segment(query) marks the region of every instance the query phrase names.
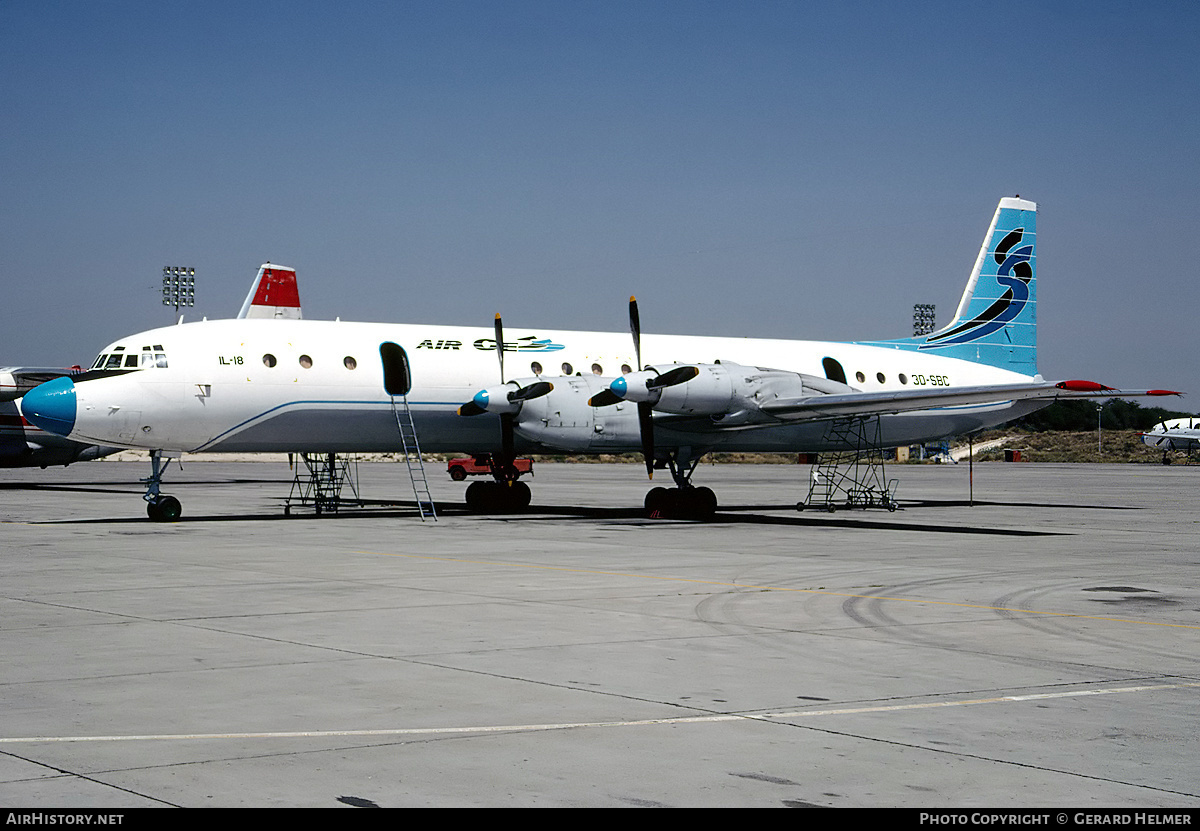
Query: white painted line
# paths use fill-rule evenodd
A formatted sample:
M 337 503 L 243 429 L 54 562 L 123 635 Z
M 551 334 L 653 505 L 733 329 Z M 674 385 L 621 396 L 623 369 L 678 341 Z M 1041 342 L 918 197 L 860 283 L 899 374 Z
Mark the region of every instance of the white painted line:
M 127 735 L 121 736 L 74 736 L 0 737 L 0 744 L 97 742 L 216 740 L 414 736 L 539 732 L 593 728 L 716 723 L 740 721 L 767 721 L 785 719 L 800 719 L 881 712 L 889 712 L 1070 698 L 1086 696 L 1135 693 L 1200 687 L 1200 682 L 1177 683 L 1090 689 L 950 701 L 814 710 L 810 709 L 780 712 L 703 715 L 639 720 L 460 727 L 443 727 L 313 731 Z

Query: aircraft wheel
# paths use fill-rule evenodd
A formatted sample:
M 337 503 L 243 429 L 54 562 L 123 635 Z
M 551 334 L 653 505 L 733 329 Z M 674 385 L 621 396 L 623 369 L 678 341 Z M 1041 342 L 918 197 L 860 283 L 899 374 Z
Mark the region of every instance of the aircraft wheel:
M 507 488 L 512 509 L 518 511 L 523 511 L 530 505 L 531 499 L 531 490 L 528 485 L 519 481 L 515 481 L 511 486 Z
M 159 496 L 156 500 L 147 503 L 147 513 L 150 519 L 154 521 L 169 522 L 178 520 L 181 515 L 181 503 L 174 496 Z
M 487 514 L 520 512 L 526 509 L 531 501 L 531 491 L 527 484 L 518 481 L 511 484 L 492 481 L 477 481 L 468 486 L 466 494 L 467 507 L 472 513 Z
M 650 516 L 661 516 L 666 512 L 668 499 L 668 490 L 660 486 L 652 489 L 647 493 L 644 502 L 645 509 Z
M 689 495 L 690 506 L 695 518 L 707 520 L 712 518 L 717 509 L 718 503 L 715 493 L 709 487 L 701 487 L 693 490 Z
M 468 510 L 474 513 L 487 513 L 489 501 L 487 497 L 488 485 L 492 483 L 480 481 L 476 481 L 468 485 L 465 496 L 466 503 Z

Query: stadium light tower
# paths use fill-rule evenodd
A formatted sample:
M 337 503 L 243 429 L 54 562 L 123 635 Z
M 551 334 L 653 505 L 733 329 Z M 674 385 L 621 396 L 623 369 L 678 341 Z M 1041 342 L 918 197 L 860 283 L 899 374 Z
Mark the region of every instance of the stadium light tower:
M 926 335 L 934 331 L 935 327 L 935 312 L 936 306 L 933 304 L 915 304 L 913 308 L 913 332 L 914 336 L 919 336 Z
M 194 280 L 195 269 L 188 267 L 175 267 L 163 266 L 162 299 L 163 305 L 173 306 L 177 315 L 180 307 L 193 307 L 195 298 Z

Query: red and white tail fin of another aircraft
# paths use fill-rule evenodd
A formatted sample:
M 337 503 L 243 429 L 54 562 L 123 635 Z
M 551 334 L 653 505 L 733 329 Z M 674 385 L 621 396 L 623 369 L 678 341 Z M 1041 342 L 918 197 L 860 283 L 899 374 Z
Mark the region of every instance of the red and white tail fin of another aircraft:
M 295 269 L 266 263 L 260 268 L 249 293 L 237 318 L 299 319 L 302 317 Z

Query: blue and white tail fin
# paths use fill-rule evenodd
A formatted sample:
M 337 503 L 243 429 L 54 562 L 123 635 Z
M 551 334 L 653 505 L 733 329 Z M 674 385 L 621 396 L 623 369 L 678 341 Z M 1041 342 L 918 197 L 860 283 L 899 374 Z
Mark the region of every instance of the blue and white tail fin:
M 1036 277 L 1036 204 L 1019 198 L 1006 197 L 1000 200 L 952 322 L 930 335 L 885 342 L 899 347 L 981 363 L 1033 376 L 1037 373 Z

